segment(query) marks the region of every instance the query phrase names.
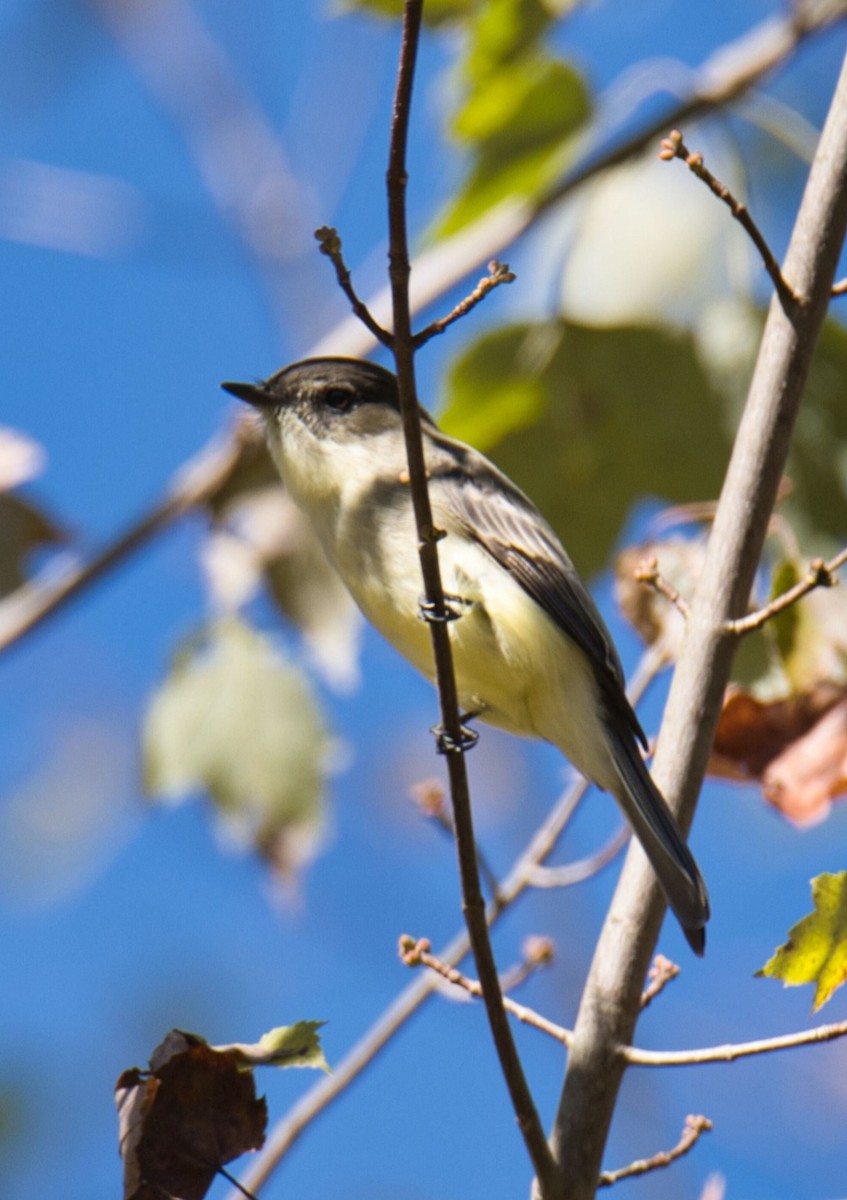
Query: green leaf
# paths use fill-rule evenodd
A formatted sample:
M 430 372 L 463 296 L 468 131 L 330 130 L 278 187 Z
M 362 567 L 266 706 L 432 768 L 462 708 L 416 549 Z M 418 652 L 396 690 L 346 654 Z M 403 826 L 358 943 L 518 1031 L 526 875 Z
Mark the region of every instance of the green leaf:
M 469 175 L 457 198 L 438 222 L 437 235 L 447 237 L 507 197 L 528 198 L 536 194 L 563 170 L 572 155 L 572 137 L 588 116 L 589 104 L 584 82 L 575 70 L 562 62 L 545 60 L 537 54 L 503 66 L 475 87 L 463 108 L 457 114 L 453 123 L 453 134 L 472 151 Z
M 257 1043 L 251 1044 L 239 1043 L 215 1048 L 216 1050 L 234 1052 L 245 1067 L 265 1066 L 317 1068 L 331 1073 L 323 1053 L 317 1031 L 324 1025 L 324 1021 L 301 1021 L 291 1026 L 278 1027 L 263 1035 Z
M 839 546 L 842 542 L 847 518 L 847 408 L 844 401 L 847 372 L 847 328 L 830 318 L 825 324 L 814 355 L 802 406 L 799 412 L 786 472 L 793 485 L 793 492 L 783 507 L 797 527 L 830 536 Z M 804 551 L 811 554 L 808 539 L 804 537 Z
M 149 793 L 177 799 L 204 787 L 229 824 L 244 835 L 283 872 L 297 866 L 316 844 L 324 823 L 324 791 L 329 745 L 325 724 L 304 674 L 283 658 L 269 640 L 238 619 L 227 617 L 188 641 L 177 655 L 170 676 L 152 700 L 146 716 L 143 739 L 145 786 Z
M 441 424 L 493 455 L 499 465 L 529 493 L 559 533 L 581 571 L 589 575 L 605 566 L 631 508 L 645 495 L 679 503 L 717 496 L 729 446 L 720 404 L 698 360 L 691 336 L 655 329 L 589 329 L 562 322 L 514 325 L 483 336 L 454 364 L 447 385 L 447 406 Z
M 470 84 L 478 83 L 492 72 L 535 47 L 556 16 L 555 7 L 538 0 L 490 0 L 480 6 L 470 29 L 470 47 L 464 67 Z
M 778 948 L 770 960 L 756 973 L 756 977 L 769 977 L 782 980 L 786 986 L 796 986 L 808 983 L 816 983 L 814 1011 L 818 1011 L 847 977 L 847 871 L 836 874 L 822 874 L 812 880 L 812 894 L 815 911 L 790 929 L 787 943 Z
M 433 26 L 463 18 L 472 12 L 478 5 L 481 0 L 427 0 L 424 6 L 423 15 L 424 22 Z M 344 0 L 340 7 L 342 12 L 352 10 L 366 11 L 377 17 L 396 19 L 401 19 L 405 0 Z

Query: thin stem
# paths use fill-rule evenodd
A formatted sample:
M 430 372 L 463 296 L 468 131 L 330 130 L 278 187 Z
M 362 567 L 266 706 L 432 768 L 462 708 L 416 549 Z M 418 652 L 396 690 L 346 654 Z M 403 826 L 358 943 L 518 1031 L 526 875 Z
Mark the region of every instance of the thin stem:
M 318 242 L 321 253 L 329 258 L 334 267 L 338 284 L 349 300 L 353 313 L 358 318 L 380 343 L 391 349 L 394 342 L 393 335 L 385 329 L 375 320 L 366 304 L 361 300 L 354 288 L 350 271 L 343 258 L 341 239 L 336 229 L 329 226 L 322 226 L 315 231 L 315 237 Z
M 509 270 L 508 264 L 502 264 L 494 258 L 488 265 L 488 275 L 482 278 L 472 292 L 455 306 L 448 315 L 433 322 L 414 335 L 414 345 L 417 349 L 436 336 L 441 334 L 452 324 L 465 316 L 493 290 L 498 286 L 513 282 L 517 276 Z
M 689 1115 L 686 1119 L 684 1128 L 678 1144 L 669 1151 L 661 1151 L 647 1159 L 638 1160 L 625 1167 L 612 1171 L 605 1171 L 601 1173 L 598 1184 L 599 1188 L 610 1186 L 624 1179 L 635 1177 L 667 1167 L 688 1153 L 696 1144 L 702 1135 L 713 1128 L 712 1122 L 703 1115 Z
M 302 1134 L 359 1076 L 409 1020 L 438 989 L 437 977 L 428 971 L 414 979 L 386 1008 L 340 1062 L 334 1064 L 332 1075 L 322 1077 L 282 1118 L 271 1132 L 262 1151 L 253 1162 L 246 1176 L 246 1184 L 258 1193 Z M 497 888 L 497 899 L 488 905 L 486 916 L 492 926 L 530 888 L 535 867 L 550 855 L 573 816 L 588 787 L 584 778 L 577 778 L 563 794 Z M 651 683 L 667 664 L 667 655 L 658 642 L 645 651 L 631 677 L 628 694 L 632 703 L 637 704 Z M 470 945 L 467 929 L 463 928 L 438 955 L 444 961 L 456 966 L 469 953 Z
M 665 597 L 679 612 L 686 620 L 689 615 L 689 605 L 676 588 L 660 574 L 658 559 L 654 556 L 637 568 L 634 573 L 635 580 L 652 588 L 659 594 Z
M 785 278 L 778 262 L 746 206 L 737 199 L 728 188 L 711 173 L 705 165 L 702 154 L 689 151 L 679 130 L 675 129 L 663 141 L 659 157 L 666 161 L 678 158 L 686 164 L 695 176 L 707 185 L 714 195 L 728 206 L 732 215 L 745 230 L 758 250 L 764 265 L 784 306 L 788 306 L 803 303 L 803 299 L 790 285 Z
M 652 1001 L 658 996 L 671 981 L 680 975 L 680 967 L 665 956 L 658 953 L 654 959 L 649 974 L 649 983 L 642 993 L 639 1006 L 641 1011 L 647 1008 Z
M 733 1062 L 742 1058 L 831 1041 L 847 1036 L 847 1020 L 794 1033 L 742 1043 L 726 1044 L 712 1047 L 677 1051 L 653 1051 L 631 1046 L 621 1048 L 620 1053 L 630 1065 L 648 1067 L 671 1067 Z
M 737 636 L 747 634 L 764 626 L 768 621 L 800 600 L 812 591 L 820 587 L 834 587 L 838 582 L 835 573 L 847 560 L 847 547 L 828 562 L 818 559 L 812 560 L 805 578 L 760 609 L 745 616 L 725 623 L 726 632 Z
M 431 952 L 428 939 L 416 939 L 404 934 L 400 941 L 401 960 L 408 966 L 424 965 L 451 984 L 478 998 L 483 998 L 483 989 L 479 981 L 470 978 Z M 502 996 L 503 1009 L 520 1021 L 550 1036 L 566 1047 L 570 1045 L 572 1036 L 571 1031 L 549 1020 L 535 1010 L 518 1003 L 508 996 Z
M 395 362 L 427 609 L 433 618 L 430 622 L 443 734 L 454 749 L 464 744 L 437 547 L 441 533 L 434 526 L 428 491 L 414 369 L 414 349 L 408 288 L 410 269 L 406 220 L 406 151 L 413 84 L 423 4 L 423 0 L 405 0 L 399 68 L 394 103 L 387 176 L 389 236 L 389 271 L 392 293 Z M 464 912 L 491 1030 L 516 1117 L 534 1167 L 542 1196 L 550 1198 L 555 1195 L 555 1171 L 552 1156 L 520 1062 L 506 1013 L 489 935 L 476 857 L 468 778 L 463 753 L 453 751 L 447 757 Z

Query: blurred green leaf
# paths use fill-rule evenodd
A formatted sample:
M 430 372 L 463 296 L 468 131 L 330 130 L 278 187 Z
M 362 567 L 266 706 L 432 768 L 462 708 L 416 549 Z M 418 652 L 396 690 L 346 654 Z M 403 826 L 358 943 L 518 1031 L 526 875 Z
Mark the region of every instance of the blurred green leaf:
M 149 793 L 177 799 L 204 787 L 229 824 L 250 837 L 254 845 L 282 871 L 293 869 L 312 850 L 323 827 L 325 778 L 330 744 L 324 721 L 304 674 L 285 660 L 270 641 L 241 621 L 232 617 L 220 620 L 187 643 L 176 656 L 170 676 L 151 701 L 146 717 L 143 737 L 145 785 Z
M 437 225 L 437 235 L 447 237 L 506 197 L 530 198 L 565 168 L 572 152 L 571 137 L 581 126 L 590 111 L 587 92 L 579 74 L 567 64 L 534 54 L 498 68 L 487 79 L 475 85 L 467 101 L 454 118 L 453 133 L 470 150 L 471 160 L 467 180 Z
M 435 26 L 443 23 L 460 19 L 472 12 L 479 4 L 481 0 L 427 0 L 423 12 L 423 18 L 425 23 Z M 377 16 L 398 19 L 403 16 L 404 0 L 343 0 L 341 10 L 358 10 L 372 13 Z
M 826 322 L 814 356 L 802 406 L 799 413 L 787 470 L 794 489 L 785 506 L 801 535 L 826 535 L 842 545 L 847 524 L 847 403 L 847 330 L 833 319 Z M 804 552 L 814 554 L 815 548 L 808 545 L 804 536 Z
M 482 82 L 489 75 L 535 46 L 558 14 L 557 10 L 561 5 L 547 4 L 540 0 L 489 0 L 484 4 L 479 5 L 475 18 L 470 26 L 470 45 L 464 68 L 470 85 Z
M 235 1053 L 244 1066 L 310 1067 L 330 1071 L 321 1047 L 318 1031 L 326 1022 L 320 1021 L 300 1021 L 290 1026 L 277 1027 L 265 1034 L 254 1044 L 239 1043 L 214 1048 L 219 1051 Z
M 593 330 L 562 322 L 511 326 L 483 336 L 455 364 L 446 385 L 447 405 L 441 419 L 445 429 L 492 453 L 498 464 L 530 494 L 557 530 L 581 570 L 589 575 L 605 566 L 632 505 L 647 495 L 682 502 L 717 497 L 730 444 L 719 399 L 702 370 L 689 335 L 653 329 Z M 495 416 L 489 416 L 489 397 Z
M 780 979 L 787 986 L 816 983 L 814 1011 L 818 1011 L 847 977 L 847 871 L 836 874 L 822 874 L 812 880 L 812 894 L 815 911 L 791 928 L 787 943 L 777 949 L 772 957 L 755 975 Z

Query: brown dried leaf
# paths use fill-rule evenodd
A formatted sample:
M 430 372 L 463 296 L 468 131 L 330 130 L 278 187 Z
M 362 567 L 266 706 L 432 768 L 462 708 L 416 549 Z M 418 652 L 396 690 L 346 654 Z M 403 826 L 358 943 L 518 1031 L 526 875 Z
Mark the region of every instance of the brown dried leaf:
M 760 782 L 766 799 L 791 820 L 804 824 L 821 820 L 827 815 L 831 800 L 847 791 L 847 695 L 843 689 L 831 684 L 820 684 L 808 693 L 770 702 L 762 701 L 741 688 L 728 688 L 708 769 L 711 774 L 742 781 L 755 780 Z
M 120 1147 L 125 1166 L 124 1200 L 150 1200 L 164 1195 L 182 1200 L 203 1200 L 219 1168 L 247 1151 L 262 1147 L 267 1121 L 266 1101 L 256 1097 L 253 1073 L 241 1067 L 236 1052 L 215 1050 L 197 1036 L 174 1030 L 152 1056 L 150 1072 L 135 1069 L 123 1073 L 115 1089 L 119 1113 Z

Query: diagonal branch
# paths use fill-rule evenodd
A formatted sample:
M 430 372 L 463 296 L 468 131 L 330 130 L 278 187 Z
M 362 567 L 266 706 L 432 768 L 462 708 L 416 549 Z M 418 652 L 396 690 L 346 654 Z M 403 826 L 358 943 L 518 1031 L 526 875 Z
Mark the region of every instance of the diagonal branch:
M 724 623 L 745 611 L 783 469 L 810 362 L 827 309 L 835 271 L 847 226 L 847 65 L 845 61 L 809 177 L 785 262 L 785 274 L 810 302 L 785 312 L 777 297 L 773 297 L 758 358 L 709 541 L 706 559 L 670 692 L 654 766 L 655 779 L 686 827 L 691 822 L 737 640 L 728 635 Z M 614 1047 L 631 1043 L 642 986 L 665 907 L 643 853 L 631 848 L 594 957 L 574 1031 L 574 1040 L 552 1138 L 568 1200 L 590 1200 L 593 1194 L 624 1068 Z
M 334 1068 L 332 1075 L 322 1077 L 282 1118 L 268 1136 L 265 1146 L 246 1175 L 245 1182 L 254 1192 L 261 1189 L 292 1147 L 312 1122 L 345 1093 L 347 1088 L 381 1052 L 419 1009 L 438 989 L 437 977 L 428 971 L 406 986 Z M 488 905 L 487 920 L 492 926 L 533 884 L 534 871 L 550 856 L 589 786 L 583 778 L 579 778 L 565 792 L 496 888 L 496 900 Z M 630 679 L 627 695 L 636 706 L 651 683 L 667 665 L 668 659 L 660 641 L 646 649 Z M 467 955 L 470 948 L 466 929 L 462 929 L 439 954 L 441 961 L 457 966 Z M 234 1194 L 228 1200 L 239 1200 Z
M 553 206 L 596 176 L 641 152 L 668 128 L 732 103 L 789 59 L 802 43 L 843 20 L 843 5 L 823 4 L 813 7 L 808 5 L 798 14 L 768 19 L 718 51 L 700 67 L 691 91 L 653 123 L 641 127 L 619 143 L 582 163 L 533 204 L 508 202 L 415 260 L 411 294 L 411 310 L 418 313 L 490 258 L 502 252 Z M 84 563 L 60 581 L 32 584 L 24 601 L 11 596 L 0 612 L 0 653 L 106 574 L 109 568 L 165 531 L 198 504 L 177 471 L 167 499 L 154 505 L 92 560 Z M 307 351 L 306 358 L 330 354 L 364 355 L 370 353 L 377 340 L 354 315 L 344 319 Z M 390 318 L 390 293 L 381 292 L 366 304 L 375 321 Z M 118 10 L 113 0 L 91 0 L 117 20 Z M 213 457 L 220 449 L 217 439 L 197 455 Z M 223 212 L 238 211 L 241 199 L 233 206 L 222 204 Z M 239 180 L 240 176 L 230 172 L 228 178 Z

